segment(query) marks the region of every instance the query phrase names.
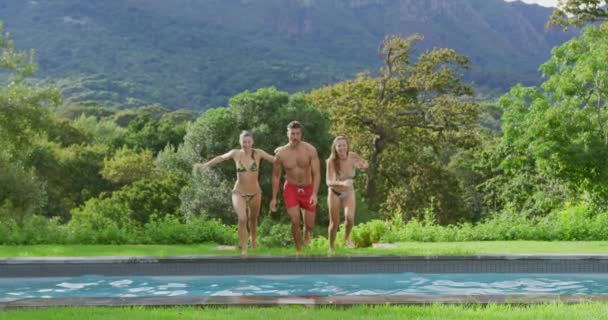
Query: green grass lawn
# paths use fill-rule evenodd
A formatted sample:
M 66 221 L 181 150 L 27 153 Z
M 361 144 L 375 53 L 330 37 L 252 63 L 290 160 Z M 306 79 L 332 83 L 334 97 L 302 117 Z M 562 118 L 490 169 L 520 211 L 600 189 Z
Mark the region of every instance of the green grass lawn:
M 146 319 L 231 319 L 259 319 L 263 320 L 276 319 L 295 319 L 299 320 L 312 319 L 316 320 L 371 319 L 431 319 L 444 320 L 467 319 L 528 319 L 532 320 L 547 319 L 608 319 L 608 305 L 597 303 L 572 305 L 552 304 L 525 306 L 496 305 L 482 306 L 461 306 L 445 305 L 423 306 L 365 306 L 343 307 L 251 307 L 247 308 L 239 307 L 201 307 L 149 308 L 138 307 L 128 308 L 62 308 L 21 310 L 0 312 L 0 320 L 11 320 L 28 319 L 46 320 L 85 319 L 89 320 L 102 319 L 127 319 L 131 320 Z
M 357 249 L 338 248 L 335 255 L 367 255 L 382 254 L 415 256 L 420 255 L 459 255 L 516 253 L 547 254 L 608 253 L 608 241 L 570 242 L 511 241 L 490 241 L 486 242 L 448 242 L 426 243 L 418 242 L 396 243 L 397 248 L 389 249 L 361 248 Z M 202 244 L 200 245 L 45 245 L 23 246 L 0 246 L 0 257 L 32 257 L 55 256 L 165 256 L 190 255 L 239 255 L 239 250 L 216 250 L 214 244 Z M 295 248 L 261 248 L 249 251 L 249 256 L 262 255 L 295 255 Z M 327 255 L 327 248 L 307 247 L 304 251 L 304 255 Z

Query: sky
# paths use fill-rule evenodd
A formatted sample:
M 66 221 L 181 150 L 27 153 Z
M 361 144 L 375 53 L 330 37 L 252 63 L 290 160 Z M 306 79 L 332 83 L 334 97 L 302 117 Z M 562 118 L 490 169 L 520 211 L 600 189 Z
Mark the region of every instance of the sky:
M 558 0 L 521 0 L 526 3 L 531 3 L 537 4 L 548 7 L 553 7 L 557 5 Z M 505 0 L 508 1 L 516 1 L 514 0 Z

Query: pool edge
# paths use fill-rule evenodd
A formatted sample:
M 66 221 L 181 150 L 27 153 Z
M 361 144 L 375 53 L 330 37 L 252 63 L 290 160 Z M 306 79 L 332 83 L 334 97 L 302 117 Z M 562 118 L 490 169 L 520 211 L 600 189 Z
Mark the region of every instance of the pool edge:
M 338 296 L 302 296 L 280 297 L 246 296 L 177 297 L 147 297 L 125 298 L 41 298 L 23 299 L 4 302 L 0 302 L 0 311 L 31 308 L 70 307 L 117 307 L 138 306 L 155 307 L 178 306 L 258 306 L 291 305 L 325 306 L 334 305 L 339 306 L 362 305 L 418 305 L 441 304 L 473 304 L 477 305 L 496 304 L 520 304 L 524 305 L 554 303 L 574 304 L 599 302 L 608 303 L 608 294 L 576 295 L 536 295 L 522 294 L 520 295 L 386 295 Z

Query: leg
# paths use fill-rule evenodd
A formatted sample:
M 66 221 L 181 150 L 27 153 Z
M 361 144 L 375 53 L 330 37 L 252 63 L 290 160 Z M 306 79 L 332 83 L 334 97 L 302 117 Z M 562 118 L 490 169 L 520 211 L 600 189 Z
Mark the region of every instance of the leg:
M 261 192 L 258 192 L 256 196 L 251 199 L 249 205 L 250 210 L 249 215 L 250 213 L 249 220 L 249 229 L 251 240 L 251 247 L 255 249 L 257 248 L 256 235 L 259 214 L 261 203 Z
M 245 201 L 241 195 L 237 193 L 232 193 L 232 199 L 233 205 L 238 217 L 238 234 L 241 250 L 242 255 L 247 255 L 247 209 Z
M 335 240 L 338 227 L 340 219 L 339 215 L 340 213 L 340 199 L 330 190 L 328 193 L 328 197 L 329 221 L 328 233 L 329 245 L 330 252 L 333 254 L 334 250 Z
M 292 233 L 296 247 L 297 251 L 297 254 L 300 254 L 302 250 L 302 240 L 300 230 L 300 207 L 298 206 L 293 206 L 295 207 L 288 208 L 287 211 L 290 217 L 291 221 L 291 225 Z
M 356 198 L 353 190 L 350 195 L 344 200 L 345 214 L 345 232 L 344 241 L 347 247 L 352 249 L 356 247 L 350 238 L 351 231 L 354 225 L 355 212 L 356 204 Z
M 303 228 L 304 236 L 304 245 L 308 245 L 309 244 L 312 237 L 312 232 L 314 228 L 315 221 L 315 217 L 316 213 L 314 211 L 310 211 L 303 209 L 302 211 L 304 218 L 304 224 Z

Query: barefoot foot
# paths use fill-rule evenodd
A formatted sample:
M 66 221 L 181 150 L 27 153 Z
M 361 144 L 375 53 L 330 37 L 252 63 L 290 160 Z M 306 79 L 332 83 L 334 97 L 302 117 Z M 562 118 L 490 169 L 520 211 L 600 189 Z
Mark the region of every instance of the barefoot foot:
M 352 249 L 356 248 L 356 245 L 349 239 L 345 239 L 344 241 L 347 248 Z

